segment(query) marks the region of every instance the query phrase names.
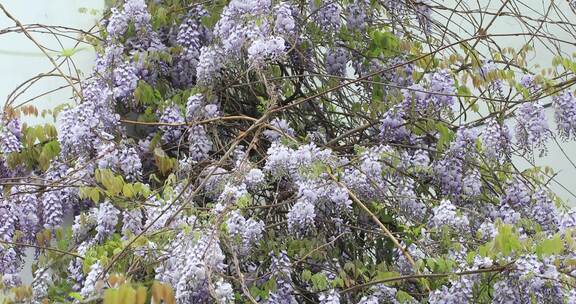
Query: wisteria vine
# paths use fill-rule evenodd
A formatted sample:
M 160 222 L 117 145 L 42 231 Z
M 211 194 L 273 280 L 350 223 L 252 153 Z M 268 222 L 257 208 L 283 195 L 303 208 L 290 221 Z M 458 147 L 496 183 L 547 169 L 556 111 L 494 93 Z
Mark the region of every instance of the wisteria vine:
M 0 129 L 0 288 L 16 302 L 133 303 L 496 303 L 576 303 L 576 244 L 572 235 L 576 226 L 576 214 L 549 187 L 554 174 L 538 165 L 520 172 L 515 165 L 520 157 L 529 162 L 546 153 L 552 142 L 576 139 L 576 104 L 573 61 L 555 58 L 555 66 L 566 69 L 551 75 L 526 68 L 526 50 L 512 56 L 480 54 L 466 41 L 452 43 L 434 15 L 431 1 L 279 1 L 273 0 L 185 1 L 122 0 L 108 9 L 89 42 L 98 51 L 93 71 L 81 81 L 78 102 L 54 109 L 55 125 L 33 126 L 24 121 L 35 112 L 32 106 L 4 107 Z M 552 108 L 554 121 L 547 121 L 545 110 Z M 25 267 L 25 259 L 35 260 L 31 270 Z M 32 281 L 25 280 L 24 272 L 31 271 Z M 452 51 L 459 44 L 465 52 Z

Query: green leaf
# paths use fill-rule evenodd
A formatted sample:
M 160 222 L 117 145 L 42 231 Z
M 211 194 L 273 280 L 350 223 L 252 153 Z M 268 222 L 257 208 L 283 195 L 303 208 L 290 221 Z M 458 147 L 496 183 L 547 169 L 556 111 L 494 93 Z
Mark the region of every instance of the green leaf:
M 89 192 L 89 196 L 90 198 L 94 203 L 98 203 L 100 199 L 100 191 L 96 188 L 91 188 L 93 189 Z
M 542 256 L 555 255 L 559 254 L 563 252 L 564 246 L 563 242 L 559 234 L 556 234 L 553 238 L 544 240 L 536 247 L 536 252 L 538 256 Z
M 414 298 L 407 293 L 401 290 L 398 290 L 396 294 L 396 299 L 401 303 L 410 303 L 412 302 Z
M 332 286 L 338 288 L 343 288 L 345 287 L 345 283 L 343 279 L 340 277 L 336 277 L 332 282 Z
M 154 149 L 154 153 L 156 164 L 156 165 L 162 174 L 165 175 L 171 171 L 176 166 L 177 162 L 175 159 L 168 157 L 164 151 L 160 148 L 158 147 Z
M 80 293 L 76 292 L 70 292 L 68 295 L 68 296 L 78 300 L 79 301 L 83 301 L 83 298 Z
M 440 122 L 439 122 L 435 124 L 436 128 L 440 134 L 437 145 L 437 149 L 440 151 L 444 151 L 444 149 L 446 149 L 448 145 L 451 141 L 453 137 L 453 132 L 449 129 L 448 129 L 444 123 Z
M 374 278 L 375 281 L 379 281 L 394 277 L 397 277 L 401 275 L 397 272 L 388 272 L 378 271 L 376 276 Z
M 518 237 L 518 234 L 514 232 L 514 229 L 512 225 L 505 224 L 498 227 L 498 234 L 494 240 L 494 248 L 496 252 L 500 252 L 506 256 L 510 254 L 513 251 L 517 250 L 521 248 L 521 244 Z
M 167 12 L 166 8 L 163 6 L 159 6 L 155 12 L 152 23 L 153 29 L 156 30 L 167 24 L 168 21 Z
M 66 57 L 71 57 L 78 52 L 83 50 L 86 48 L 81 47 L 79 48 L 63 49 L 60 53 L 61 56 Z
M 210 13 L 209 15 L 202 18 L 202 24 L 207 27 L 210 28 L 214 27 L 216 23 L 217 23 L 221 16 L 221 14 L 226 3 L 226 1 L 210 1 L 216 5 L 213 5 L 209 11 Z
M 130 198 L 131 198 L 134 196 L 135 192 L 133 187 L 132 184 L 124 184 L 123 188 L 122 189 L 122 193 L 125 197 Z
M 348 272 L 353 272 L 355 271 L 355 267 L 353 262 L 349 261 L 350 262 L 346 262 L 344 266 L 344 270 Z
M 149 84 L 142 80 L 140 80 L 136 89 L 134 93 L 135 98 L 138 104 L 145 105 L 153 105 L 156 100 L 156 93 L 152 86 L 149 85 Z
M 352 103 L 352 111 L 357 113 L 361 111 L 361 106 L 363 105 L 359 102 L 356 102 Z
M 398 54 L 399 46 L 397 36 L 390 32 L 383 32 L 379 37 L 379 41 L 382 51 L 383 55 L 387 57 L 392 56 L 396 54 Z
M 249 206 L 252 198 L 249 194 L 245 194 L 247 195 L 243 195 L 237 200 L 236 205 L 241 209 L 245 208 Z
M 312 274 L 310 270 L 306 269 L 302 271 L 302 279 L 305 281 L 310 281 L 310 280 L 312 276 Z
M 138 194 L 142 196 L 143 197 L 148 197 L 150 193 L 150 190 L 148 186 L 142 183 L 138 182 L 138 183 L 133 184 L 133 189 L 135 192 L 135 194 Z
M 576 243 L 573 238 L 572 235 L 572 229 L 567 229 L 565 233 L 565 238 L 568 250 L 576 251 Z
M 328 288 L 328 281 L 326 275 L 323 273 L 316 273 L 311 277 L 311 281 L 314 289 L 317 290 L 324 290 Z
M 471 92 L 469 88 L 465 85 L 462 85 L 457 88 L 458 95 L 466 95 L 468 96 L 471 95 Z

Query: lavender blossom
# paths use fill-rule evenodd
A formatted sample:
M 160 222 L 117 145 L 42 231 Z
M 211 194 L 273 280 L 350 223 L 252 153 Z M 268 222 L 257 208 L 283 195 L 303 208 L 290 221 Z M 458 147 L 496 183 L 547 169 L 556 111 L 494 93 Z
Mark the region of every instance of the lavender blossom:
M 397 289 L 392 287 L 387 286 L 383 284 L 379 284 L 370 288 L 371 294 L 367 296 L 362 297 L 358 303 L 359 304 L 371 304 L 384 303 L 399 304 L 400 302 L 396 299 Z
M 431 103 L 437 107 L 451 107 L 455 102 L 455 82 L 453 78 L 450 74 L 448 70 L 442 70 L 432 74 L 429 80 L 430 84 L 430 90 L 433 92 L 431 98 Z M 439 94 L 433 94 L 435 93 L 441 93 Z
M 108 33 L 111 38 L 118 38 L 123 35 L 126 31 L 128 27 L 128 18 L 124 12 L 119 10 L 116 8 L 111 8 L 111 15 L 109 19 L 107 24 L 106 29 Z
M 98 279 L 103 271 L 104 270 L 99 261 L 98 261 L 90 266 L 90 270 L 86 277 L 83 287 L 80 292 L 83 297 L 87 298 L 94 295 L 99 292 L 98 288 L 96 287 Z
M 444 111 L 450 111 L 455 102 L 455 91 L 454 80 L 448 70 L 440 70 L 440 71 L 427 75 L 428 85 L 429 88 L 426 88 L 420 84 L 414 84 L 407 88 L 401 90 L 404 97 L 404 102 L 402 103 L 402 107 L 405 113 L 412 113 L 422 115 L 438 114 Z
M 67 269 L 69 274 L 69 280 L 75 284 L 71 287 L 75 291 L 80 291 L 82 288 L 84 280 L 84 274 L 82 270 L 83 264 L 81 259 L 80 258 L 76 258 L 72 260 L 71 260 L 69 264 Z
M 20 139 L 21 135 L 20 124 L 18 119 L 14 119 L 6 120 L 4 117 L 0 116 L 0 123 L 1 121 L 0 130 L 0 152 L 5 154 L 15 152 L 19 152 L 23 147 Z
M 337 3 L 331 2 L 320 3 L 320 7 L 316 7 L 316 1 L 310 1 L 310 7 L 312 12 L 316 14 L 315 19 L 319 27 L 325 29 L 330 29 L 336 31 L 340 28 L 341 24 L 340 16 L 341 10 Z
M 216 284 L 214 292 L 217 303 L 222 304 L 229 303 L 233 303 L 234 297 L 234 293 L 231 284 L 223 281 L 224 280 L 219 280 Z
M 414 187 L 412 183 L 408 183 L 408 184 L 400 186 L 398 190 L 398 206 L 399 208 L 405 216 L 407 225 L 411 225 L 413 223 L 418 223 L 422 221 L 426 215 L 427 209 L 426 205 L 419 200 L 418 199 L 416 194 L 414 191 Z
M 129 146 L 125 143 L 122 143 L 117 146 L 114 142 L 109 142 L 101 145 L 98 149 L 98 159 L 97 163 L 99 168 L 108 168 L 120 173 L 123 173 L 128 180 L 137 180 L 141 177 L 142 171 L 142 163 L 139 155 L 135 148 Z
M 555 121 L 557 126 L 557 130 L 559 134 L 562 139 L 567 140 L 571 138 L 576 138 L 576 99 L 571 91 L 566 91 L 561 94 L 557 96 L 553 97 L 554 115 Z
M 204 125 L 195 125 L 190 127 L 188 132 L 189 132 L 188 140 L 190 144 L 189 147 L 189 154 L 190 158 L 196 161 L 200 161 L 208 158 L 210 150 L 212 149 L 212 142 L 205 129 Z
M 463 194 L 469 197 L 475 197 L 480 195 L 481 193 L 481 188 L 482 182 L 480 172 L 477 170 L 473 170 L 467 174 L 463 179 L 463 183 L 462 181 L 463 187 Z
M 303 200 L 298 200 L 290 210 L 287 216 L 288 224 L 288 229 L 292 232 L 299 236 L 306 234 L 309 230 L 313 228 L 316 216 L 315 207 L 313 203 L 305 199 L 301 199 Z
M 105 48 L 103 53 L 97 55 L 95 66 L 95 71 L 99 74 L 104 76 L 104 75 L 108 76 L 109 74 L 114 68 L 123 64 L 123 60 L 124 46 L 116 44 L 111 44 Z
M 359 2 L 349 4 L 346 10 L 346 16 L 347 26 L 349 30 L 355 31 L 362 32 L 366 29 L 367 25 L 367 17 L 366 10 L 362 1 L 357 1 Z
M 239 247 L 240 253 L 244 255 L 248 253 L 252 246 L 256 243 L 261 239 L 264 228 L 264 223 L 259 220 L 250 219 L 246 219 L 237 211 L 233 211 L 229 214 L 229 218 L 226 222 L 228 231 L 231 236 L 239 238 L 241 242 L 241 246 Z
M 283 133 L 287 135 L 293 137 L 295 136 L 295 131 L 291 128 L 286 120 L 277 118 L 275 118 L 269 123 L 278 130 L 274 130 L 274 129 L 264 131 L 264 134 L 268 140 L 273 141 L 279 140 L 281 138 L 282 134 Z M 282 133 L 277 132 L 281 130 Z
M 114 97 L 119 99 L 123 99 L 131 96 L 136 88 L 139 79 L 137 75 L 138 73 L 135 67 L 129 64 L 125 63 L 114 69 Z
M 509 183 L 505 193 L 503 200 L 504 203 L 509 204 L 513 208 L 518 211 L 526 209 L 530 203 L 531 199 L 531 195 L 530 194 L 529 189 L 525 183 L 518 179 L 516 179 Z
M 293 15 L 294 13 L 293 9 L 291 5 L 285 2 L 282 2 L 277 5 L 274 8 L 275 13 L 276 17 L 274 27 L 274 32 L 281 35 L 292 36 L 296 33 L 296 22 Z
M 112 92 L 105 82 L 95 80 L 84 84 L 83 96 L 85 101 L 74 108 L 63 111 L 59 118 L 58 131 L 58 141 L 60 142 L 63 156 L 68 157 L 87 155 L 93 153 L 95 146 L 101 141 L 101 137 L 114 132 L 119 126 L 119 121 L 120 117 L 114 110 L 115 104 L 112 98 Z
M 340 304 L 340 296 L 338 292 L 334 289 L 330 289 L 329 291 L 319 294 L 319 303 L 324 304 Z
M 387 111 L 381 121 L 380 130 L 380 136 L 384 142 L 399 142 L 406 140 L 410 138 L 410 131 L 405 127 L 406 122 L 403 117 L 402 110 L 396 107 Z
M 122 234 L 124 239 L 128 239 L 132 235 L 136 235 L 140 234 L 143 230 L 144 226 L 143 225 L 143 214 L 141 210 L 137 208 L 132 210 L 124 210 L 122 213 Z
M 171 284 L 175 289 L 175 296 L 178 303 L 203 302 L 208 295 L 208 289 L 207 282 L 209 270 L 218 272 L 224 270 L 224 256 L 217 239 L 213 239 L 211 231 L 204 231 L 198 239 L 184 233 L 180 233 L 171 246 L 171 256 L 156 269 L 156 278 L 161 281 Z M 229 288 L 223 287 L 222 291 Z
M 511 134 L 506 124 L 502 124 L 498 123 L 496 119 L 490 119 L 487 124 L 487 126 L 482 135 L 482 140 L 484 144 L 485 150 L 485 154 L 491 159 L 497 160 L 506 157 L 510 157 L 511 146 L 510 148 L 511 140 Z
M 108 202 L 103 202 L 98 206 L 97 216 L 96 239 L 101 242 L 115 231 L 115 227 L 118 222 L 118 216 L 121 212 Z
M 527 153 L 531 153 L 536 149 L 540 150 L 540 155 L 544 155 L 546 152 L 546 144 L 550 136 L 550 132 L 548 126 L 543 107 L 537 103 L 524 103 L 516 110 L 516 117 L 517 123 L 515 133 L 517 145 Z
M 34 276 L 32 285 L 33 297 L 36 301 L 40 302 L 48 296 L 48 291 L 49 287 L 53 284 L 52 276 L 50 270 L 45 268 L 39 268 L 34 272 Z
M 428 301 L 432 304 L 436 304 L 463 303 L 470 303 L 473 299 L 473 286 L 474 282 L 467 277 L 464 277 L 459 280 L 453 281 L 452 280 L 450 288 L 443 286 L 439 289 L 435 290 L 429 297 Z
M 185 127 L 182 125 L 186 122 L 178 106 L 173 105 L 167 107 L 162 114 L 159 120 L 160 122 L 170 124 L 177 124 L 175 125 L 164 125 L 159 128 L 163 131 L 162 139 L 164 143 L 170 144 L 174 145 L 179 143 L 180 139 L 185 131 Z
M 202 47 L 200 57 L 199 55 L 197 70 L 197 80 L 200 84 L 207 85 L 211 84 L 218 77 L 221 66 L 221 59 L 219 53 L 213 48 L 206 47 Z
M 545 231 L 555 233 L 558 226 L 558 212 L 556 207 L 548 195 L 544 190 L 539 190 L 534 194 L 534 198 L 535 204 L 531 208 L 530 217 L 534 219 L 541 227 Z
M 193 121 L 199 118 L 201 118 L 201 108 L 204 103 L 204 99 L 202 94 L 193 94 L 188 98 L 186 108 L 186 119 L 189 121 Z
M 248 49 L 248 57 L 255 65 L 263 64 L 265 60 L 277 60 L 281 58 L 285 55 L 285 40 L 281 37 L 275 37 L 267 37 L 263 39 L 258 39 L 254 41 Z
M 341 76 L 345 76 L 346 72 L 346 68 L 348 57 L 347 51 L 343 48 L 337 48 L 331 49 L 326 53 L 326 70 L 329 75 Z
M 244 180 L 248 188 L 252 189 L 256 189 L 263 185 L 266 182 L 264 173 L 260 169 L 256 168 L 253 168 L 245 175 Z
M 147 29 L 150 25 L 151 16 L 147 9 L 147 6 L 144 0 L 126 0 L 124 6 L 124 10 L 125 14 L 129 17 L 131 21 L 133 21 L 135 26 L 137 30 Z
M 540 91 L 540 86 L 536 83 L 536 79 L 534 75 L 526 74 L 527 75 L 523 75 L 520 81 L 521 85 L 528 90 L 529 94 L 530 95 L 536 93 L 539 89 Z
M 62 223 L 64 218 L 64 207 L 62 203 L 62 199 L 60 191 L 54 190 L 45 193 L 42 197 L 42 203 L 44 218 L 44 227 L 48 229 L 55 229 L 59 227 Z
M 458 215 L 456 208 L 450 201 L 446 200 L 442 200 L 438 206 L 433 208 L 433 216 L 430 220 L 430 224 L 432 227 L 439 228 L 446 226 L 459 231 L 460 232 L 464 232 L 468 230 L 469 222 L 467 215 Z
M 2 279 L 4 286 L 10 287 L 14 287 L 21 284 L 20 275 L 22 262 L 21 258 L 22 254 L 17 247 L 1 245 L 0 248 L 0 273 L 2 273 Z M 7 206 L 1 206 L 0 211 L 0 240 L 7 242 L 12 242 L 16 232 L 17 219 L 12 209 Z M 2 200 L 3 205 L 6 203 Z
M 18 218 L 20 229 L 23 233 L 23 238 L 25 241 L 32 242 L 35 240 L 36 234 L 40 227 L 40 221 L 39 216 L 40 212 L 39 207 L 40 203 L 36 195 L 31 193 L 31 192 L 35 190 L 31 187 L 24 187 L 20 188 L 17 188 L 16 192 L 22 193 L 14 197 L 19 200 L 19 213 Z
M 431 32 L 432 20 L 432 11 L 431 7 L 432 3 L 430 0 L 419 0 L 415 2 L 415 5 L 417 17 L 417 18 L 420 24 L 420 26 L 425 33 L 429 33 Z
M 295 298 L 294 293 L 293 287 L 291 284 L 291 264 L 286 252 L 282 251 L 277 257 L 271 253 L 272 257 L 272 262 L 270 267 L 272 275 L 276 278 L 276 291 L 271 293 L 269 299 L 264 303 L 269 304 L 294 304 L 298 303 Z

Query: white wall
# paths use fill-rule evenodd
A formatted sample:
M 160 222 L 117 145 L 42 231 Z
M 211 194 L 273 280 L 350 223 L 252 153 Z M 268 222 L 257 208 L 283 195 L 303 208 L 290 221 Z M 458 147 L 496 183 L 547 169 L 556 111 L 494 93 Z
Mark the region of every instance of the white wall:
M 78 28 L 88 30 L 97 23 L 104 7 L 104 0 L 2 0 L 2 5 L 16 18 L 23 24 L 35 23 L 36 24 L 55 25 Z M 28 79 L 53 68 L 50 62 L 33 43 L 20 33 L 0 34 L 0 105 L 4 105 L 7 97 L 17 86 Z M 38 82 L 17 99 L 14 104 L 18 104 L 28 99 L 68 83 L 64 79 L 51 77 Z M 64 49 L 74 48 L 75 40 L 67 38 L 61 38 L 60 45 L 51 34 L 31 33 L 34 38 L 46 47 L 54 50 L 52 54 L 54 59 L 58 60 L 57 53 Z M 40 110 L 50 108 L 58 104 L 71 102 L 72 90 L 68 88 L 44 96 L 33 102 Z M 71 57 L 76 67 L 81 73 L 88 74 L 92 68 L 95 54 L 92 48 L 83 43 L 82 50 Z M 32 279 L 31 268 L 32 259 L 26 259 L 26 264 L 22 274 L 24 283 L 30 283 Z M 0 13 L 0 30 L 15 24 L 4 15 Z M 73 67 L 66 65 L 62 68 L 68 73 L 75 71 Z M 26 122 L 42 122 L 42 119 L 30 119 Z M 31 256 L 34 250 L 29 250 L 27 255 Z M 79 12 L 84 8 L 88 9 L 86 13 Z
M 23 24 L 36 24 L 57 25 L 77 28 L 88 30 L 96 24 L 104 6 L 104 0 L 51 0 L 47 1 L 35 0 L 2 0 L 2 5 L 16 18 Z M 0 36 L 0 105 L 4 104 L 8 95 L 21 83 L 39 74 L 50 70 L 53 66 L 35 45 L 21 33 L 8 33 Z M 52 35 L 39 33 L 31 33 L 33 37 L 45 46 L 55 51 L 50 53 L 55 60 L 61 61 L 57 54 L 64 49 L 70 49 L 74 47 L 76 40 L 60 37 L 60 44 Z M 38 82 L 17 99 L 14 104 L 18 104 L 45 92 L 64 85 L 67 83 L 64 79 L 51 77 Z M 70 102 L 72 90 L 68 88 L 44 96 L 32 103 L 40 109 L 50 108 L 59 103 Z M 71 57 L 80 72 L 89 73 L 95 57 L 93 49 L 88 44 L 81 44 L 81 50 Z M 15 24 L 0 12 L 0 30 Z M 61 68 L 68 73 L 76 74 L 72 65 L 65 65 Z M 84 8 L 88 9 L 86 13 L 79 12 Z M 71 36 L 77 37 L 78 33 Z
M 551 1 L 529 0 L 525 1 L 509 1 L 507 6 L 502 11 L 506 13 L 514 13 L 516 16 L 499 16 L 496 20 L 488 29 L 487 34 L 504 34 L 530 32 L 535 32 L 540 25 L 539 19 L 544 19 L 545 13 L 547 22 L 539 34 L 551 34 L 556 38 L 570 43 L 557 42 L 557 46 L 552 45 L 546 38 L 532 40 L 534 50 L 528 57 L 529 69 L 533 71 L 537 70 L 534 65 L 538 65 L 542 68 L 552 67 L 552 58 L 560 52 L 564 56 L 572 56 L 576 50 L 576 29 L 569 25 L 560 23 L 566 21 L 572 23 L 576 20 L 576 15 L 565 0 Z M 477 27 L 485 28 L 494 17 L 494 13 L 498 11 L 505 1 L 483 0 L 477 1 L 439 0 L 435 3 L 448 9 L 438 9 L 434 18 L 439 22 L 445 25 L 450 18 L 450 28 L 462 38 L 474 36 Z M 572 165 L 563 153 L 561 149 L 576 163 L 576 142 L 563 143 L 559 140 L 560 146 L 551 139 L 548 154 L 544 157 L 536 157 L 535 162 L 537 166 L 549 166 L 557 173 L 550 185 L 553 191 L 572 206 L 576 206 L 576 196 L 569 192 L 576 194 L 576 167 Z M 530 36 L 507 36 L 491 38 L 502 48 L 512 47 L 518 50 L 529 41 Z M 553 108 L 545 109 L 549 124 L 553 131 L 556 127 L 553 117 Z M 532 167 L 528 162 L 518 158 L 514 161 L 520 171 Z M 476 48 L 480 54 L 490 54 L 490 50 L 483 43 L 479 43 Z M 453 9 L 461 11 L 477 11 L 464 19 L 457 13 L 451 14 Z M 457 41 L 448 37 L 446 43 L 452 43 Z M 552 2 L 555 6 L 550 11 L 546 11 Z M 475 26 L 471 26 L 470 16 L 474 19 Z M 514 119 L 510 119 L 509 124 L 514 125 Z M 552 100 L 548 97 L 544 102 L 548 103 Z M 523 15 L 521 22 L 517 15 Z M 474 45 L 474 40 L 469 43 Z

